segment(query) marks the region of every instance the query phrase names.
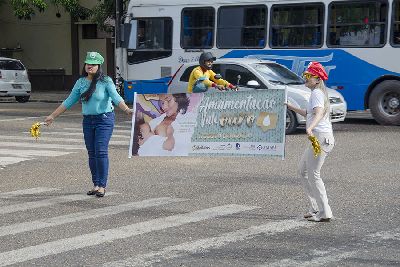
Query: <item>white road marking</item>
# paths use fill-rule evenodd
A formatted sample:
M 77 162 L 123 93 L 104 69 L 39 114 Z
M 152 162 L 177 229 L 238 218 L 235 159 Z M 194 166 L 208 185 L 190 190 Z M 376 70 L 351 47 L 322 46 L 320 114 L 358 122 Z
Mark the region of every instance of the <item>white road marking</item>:
M 74 150 L 78 150 L 85 149 L 85 147 L 81 145 L 72 145 L 52 144 L 48 144 L 40 143 L 40 139 L 36 141 L 32 139 L 32 142 L 0 142 L 0 146 L 3 147 L 14 147 L 21 148 L 19 147 L 26 148 L 38 148 L 57 149 Z
M 49 137 L 45 136 L 47 137 L 39 137 L 38 142 L 37 140 L 38 143 L 49 142 L 55 142 L 74 143 L 84 143 L 84 142 L 83 138 L 65 138 Z M 2 141 L 13 140 L 11 141 L 19 140 L 23 140 L 30 141 L 35 140 L 31 137 L 25 136 L 3 136 L 1 137 Z M 129 140 L 120 141 L 116 140 L 112 140 L 115 138 L 111 137 L 110 145 L 115 145 L 128 146 L 129 144 Z
M 15 234 L 61 225 L 69 223 L 77 222 L 83 220 L 91 219 L 106 216 L 113 215 L 124 212 L 128 211 L 163 205 L 176 202 L 184 201 L 186 199 L 181 199 L 165 197 L 166 198 L 162 198 L 150 199 L 137 202 L 132 202 L 124 204 L 114 206 L 110 206 L 65 215 L 33 221 L 4 226 L 0 227 L 0 237 Z
M 14 121 L 18 121 L 27 120 L 41 118 L 39 117 L 24 117 L 26 118 L 21 118 L 5 119 L 1 119 L 0 122 L 5 122 Z
M 44 138 L 49 135 L 69 136 L 83 136 L 83 134 L 82 132 L 78 133 L 70 132 L 56 132 L 48 130 L 49 131 L 43 132 L 42 133 L 42 137 L 38 137 L 40 138 Z M 123 138 L 130 139 L 130 135 L 121 135 L 113 134 L 112 136 L 115 138 Z M 31 133 L 25 132 L 23 133 L 29 135 Z
M 333 250 L 323 252 L 321 256 L 317 256 L 310 260 L 304 260 L 284 259 L 276 262 L 270 263 L 263 265 L 258 266 L 260 267 L 297 267 L 320 266 L 325 266 L 331 263 L 340 261 L 346 259 L 355 255 L 358 251 L 338 251 L 335 249 L 331 249 Z
M 131 132 L 131 130 L 125 130 L 115 129 L 114 128 L 113 133 L 126 133 L 128 136 Z M 63 128 L 64 130 L 73 131 L 81 131 L 82 133 L 82 128 L 66 127 L 68 128 Z
M 83 193 L 81 194 L 76 194 L 63 196 L 52 198 L 36 201 L 22 203 L 4 206 L 0 209 L 0 214 L 5 214 L 17 212 L 21 211 L 25 211 L 38 208 L 47 207 L 53 205 L 75 201 L 94 199 L 92 198 L 94 197 L 85 195 Z M 112 195 L 117 193 L 110 192 L 107 192 L 107 195 Z
M 6 266 L 44 257 L 82 248 L 93 246 L 120 239 L 123 239 L 139 235 L 182 225 L 190 223 L 197 222 L 218 217 L 250 210 L 257 208 L 248 206 L 236 205 L 225 205 L 183 214 L 175 215 L 138 223 L 101 231 L 58 240 L 37 245 L 0 253 L 0 266 Z
M 46 192 L 57 191 L 61 189 L 54 188 L 40 187 L 36 187 L 38 188 L 33 188 L 25 189 L 9 192 L 0 193 L 0 198 L 5 199 L 3 198 L 8 198 L 25 195 L 37 194 Z
M 400 241 L 400 228 L 397 228 L 397 229 L 389 231 L 383 231 L 368 235 L 366 238 L 367 241 L 373 243 L 376 241 L 391 240 Z
M 64 152 L 48 150 L 25 150 L 5 149 L 0 149 L 0 155 L 16 156 L 25 157 L 44 156 L 48 156 L 52 157 L 59 156 L 67 155 L 74 152 Z
M 106 263 L 103 266 L 150 266 L 154 264 L 159 263 L 162 261 L 180 257 L 192 253 L 197 253 L 206 251 L 212 249 L 216 249 L 232 243 L 247 240 L 261 234 L 269 236 L 301 227 L 310 227 L 313 225 L 308 222 L 296 220 L 286 220 L 282 221 L 276 221 L 261 225 L 226 233 L 216 237 L 207 238 L 172 246 L 167 247 L 160 251 L 141 255 L 123 260 Z
M 0 166 L 7 166 L 5 165 L 15 164 L 23 161 L 30 160 L 29 158 L 17 157 L 6 157 L 0 156 Z

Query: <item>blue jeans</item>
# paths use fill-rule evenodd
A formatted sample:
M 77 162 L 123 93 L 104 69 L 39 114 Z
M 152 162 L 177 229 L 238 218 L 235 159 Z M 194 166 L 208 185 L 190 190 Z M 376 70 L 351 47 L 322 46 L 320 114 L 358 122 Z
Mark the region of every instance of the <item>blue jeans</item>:
M 92 176 L 92 179 L 94 186 L 102 187 L 105 188 L 107 184 L 109 166 L 108 149 L 109 142 L 113 132 L 115 116 L 114 112 L 108 112 L 108 113 L 97 115 L 84 115 L 82 124 L 85 143 L 89 158 L 89 165 Z

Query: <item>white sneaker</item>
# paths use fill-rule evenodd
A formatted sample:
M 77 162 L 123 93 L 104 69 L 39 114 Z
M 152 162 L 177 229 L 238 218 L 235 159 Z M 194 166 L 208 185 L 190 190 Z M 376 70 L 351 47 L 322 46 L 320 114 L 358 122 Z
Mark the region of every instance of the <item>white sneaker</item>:
M 317 215 L 314 215 L 306 219 L 309 221 L 316 222 L 330 222 L 331 218 L 322 218 Z
M 307 219 L 314 216 L 319 212 L 317 211 L 310 211 L 306 213 L 302 216 Z

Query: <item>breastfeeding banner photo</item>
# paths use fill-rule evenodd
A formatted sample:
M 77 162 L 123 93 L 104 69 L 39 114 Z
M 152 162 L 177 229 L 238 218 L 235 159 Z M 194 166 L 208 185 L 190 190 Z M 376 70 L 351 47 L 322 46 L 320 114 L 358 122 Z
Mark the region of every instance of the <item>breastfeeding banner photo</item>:
M 159 94 L 135 95 L 134 102 L 135 116 L 132 127 L 129 156 L 257 156 L 268 156 L 284 158 L 286 108 L 284 104 L 286 97 L 285 90 L 274 89 L 262 90 L 183 94 Z

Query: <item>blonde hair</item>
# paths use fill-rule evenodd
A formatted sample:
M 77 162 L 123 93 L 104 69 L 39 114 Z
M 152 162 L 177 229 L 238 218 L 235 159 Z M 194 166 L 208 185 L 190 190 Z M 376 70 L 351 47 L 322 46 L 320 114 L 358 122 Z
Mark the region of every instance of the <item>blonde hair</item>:
M 327 89 L 323 80 L 321 79 L 319 79 L 319 82 L 316 89 L 320 89 L 324 94 L 325 95 L 324 102 L 324 118 L 328 113 L 328 117 L 330 121 L 330 103 L 328 95 Z

